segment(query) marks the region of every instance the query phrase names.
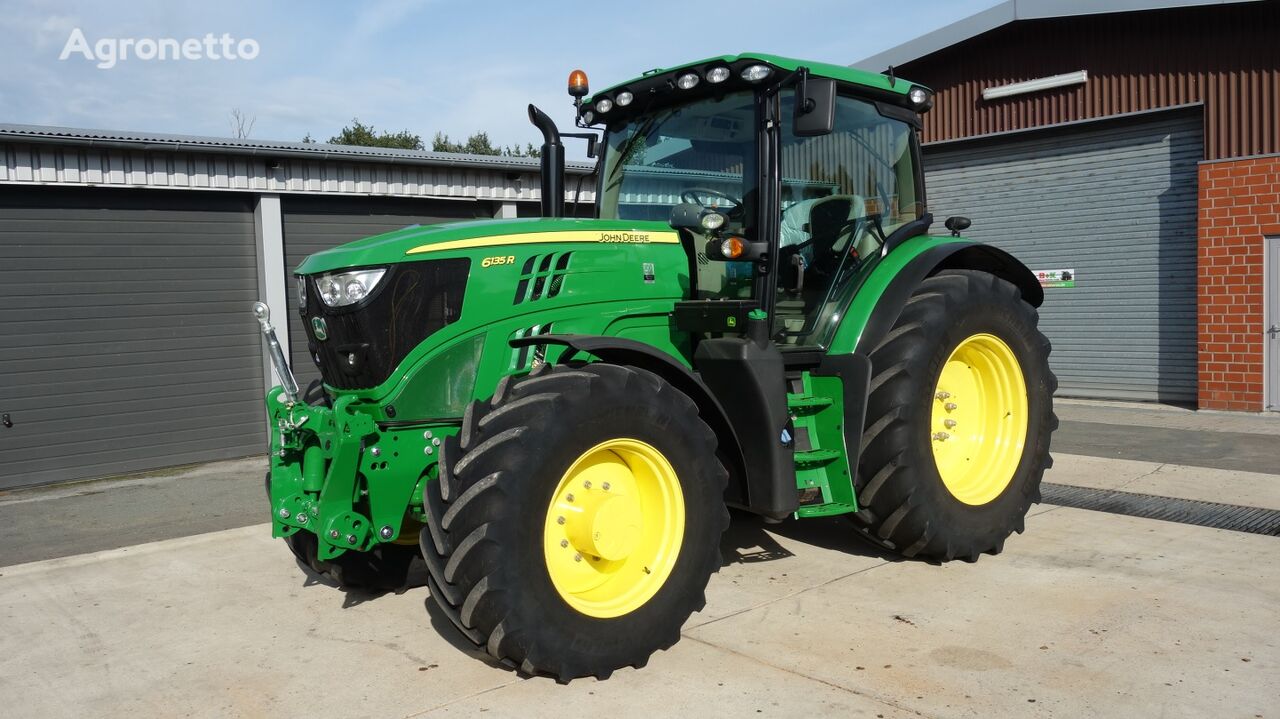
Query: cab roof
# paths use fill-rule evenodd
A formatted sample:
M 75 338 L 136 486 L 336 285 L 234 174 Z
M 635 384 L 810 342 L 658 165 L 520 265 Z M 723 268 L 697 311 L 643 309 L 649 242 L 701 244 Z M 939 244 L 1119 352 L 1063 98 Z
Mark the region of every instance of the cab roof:
M 589 104 L 599 95 L 616 91 L 655 75 L 674 73 L 690 68 L 703 67 L 720 63 L 732 66 L 744 61 L 757 61 L 788 72 L 804 67 L 813 75 L 906 96 L 911 87 L 920 85 L 899 78 L 892 82 L 888 76 L 842 65 L 809 61 L 764 53 L 747 52 L 736 55 L 727 55 L 712 57 L 667 68 L 656 68 L 623 82 L 617 83 L 584 99 L 584 104 Z

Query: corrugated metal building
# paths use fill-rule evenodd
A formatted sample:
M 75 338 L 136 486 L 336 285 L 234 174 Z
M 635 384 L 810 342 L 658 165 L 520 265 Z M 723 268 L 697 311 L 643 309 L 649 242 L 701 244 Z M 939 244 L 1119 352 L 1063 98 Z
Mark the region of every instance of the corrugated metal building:
M 262 453 L 265 435 L 261 400 L 270 378 L 249 306 L 260 297 L 269 300 L 278 326 L 288 324 L 295 362 L 304 380 L 314 377 L 291 303 L 287 273 L 308 253 L 398 227 L 477 217 L 537 215 L 539 198 L 538 160 L 305 144 L 0 125 L 0 306 L 0 489 Z M 581 175 L 590 167 L 571 163 L 570 172 Z M 594 201 L 588 181 L 581 200 Z M 568 200 L 578 184 L 570 179 Z
M 924 137 L 930 208 L 939 219 L 955 213 L 973 218 L 969 236 L 1009 248 L 1039 271 L 1071 271 L 1071 281 L 1050 281 L 1041 318 L 1054 346 L 1053 363 L 1066 395 L 1194 402 L 1205 408 L 1247 410 L 1280 409 L 1280 289 L 1263 279 L 1280 261 L 1280 50 L 1274 36 L 1280 25 L 1280 2 L 1115 1 L 1012 0 L 855 64 L 861 68 L 893 71 L 936 90 L 935 107 L 925 116 Z

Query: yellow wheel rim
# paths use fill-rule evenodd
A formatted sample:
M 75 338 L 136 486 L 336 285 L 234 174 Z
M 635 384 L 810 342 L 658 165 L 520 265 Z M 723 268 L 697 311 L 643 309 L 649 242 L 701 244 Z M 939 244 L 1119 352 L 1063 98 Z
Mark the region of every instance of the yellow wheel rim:
M 577 611 L 595 618 L 613 618 L 633 612 L 654 596 L 667 580 L 678 558 L 684 534 L 685 511 L 680 482 L 673 467 L 661 452 L 640 440 L 616 439 L 600 443 L 583 453 L 565 472 L 549 505 L 544 527 L 544 555 L 551 581 L 562 598 Z
M 1010 347 L 1001 338 L 980 332 L 960 342 L 944 364 L 935 389 L 931 414 L 930 441 L 936 466 L 945 486 L 956 499 L 968 505 L 983 505 L 997 498 L 1012 481 L 1022 457 L 1027 432 L 1028 404 L 1026 384 L 1018 361 Z

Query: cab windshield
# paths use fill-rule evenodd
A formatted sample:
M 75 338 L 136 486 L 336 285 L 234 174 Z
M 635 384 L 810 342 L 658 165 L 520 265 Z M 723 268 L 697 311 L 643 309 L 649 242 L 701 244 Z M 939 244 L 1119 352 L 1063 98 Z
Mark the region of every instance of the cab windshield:
M 755 161 L 755 105 L 753 92 L 746 91 L 706 99 L 639 116 L 610 130 L 602 168 L 600 218 L 669 221 L 673 206 L 684 201 L 717 208 L 729 216 L 731 229 L 744 233 L 754 213 L 746 206 L 753 200 L 754 186 L 748 187 L 746 177 L 754 185 L 755 172 L 747 172 Z

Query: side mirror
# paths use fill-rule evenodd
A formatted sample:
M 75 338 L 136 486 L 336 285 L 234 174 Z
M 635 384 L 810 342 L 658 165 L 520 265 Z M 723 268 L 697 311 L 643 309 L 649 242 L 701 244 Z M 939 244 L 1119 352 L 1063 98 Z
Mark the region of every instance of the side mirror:
M 963 231 L 971 226 L 971 220 L 963 216 L 952 216 L 945 221 L 944 226 L 951 232 L 953 236 L 957 236 Z
M 836 88 L 834 80 L 829 78 L 811 78 L 806 71 L 797 85 L 793 124 L 793 134 L 798 137 L 810 137 L 826 135 L 833 131 L 834 123 Z

